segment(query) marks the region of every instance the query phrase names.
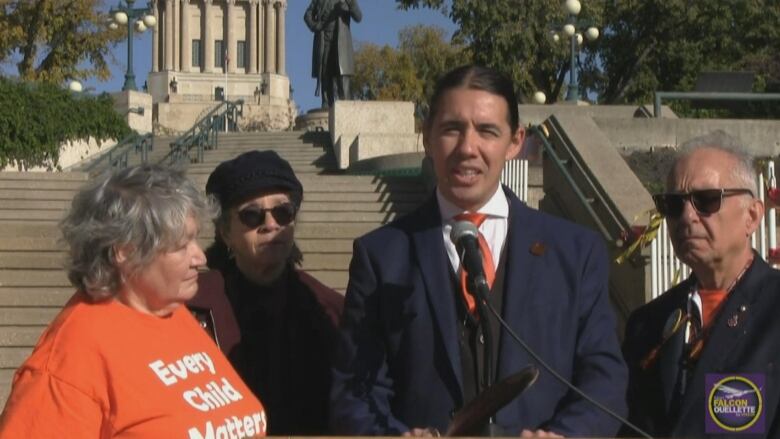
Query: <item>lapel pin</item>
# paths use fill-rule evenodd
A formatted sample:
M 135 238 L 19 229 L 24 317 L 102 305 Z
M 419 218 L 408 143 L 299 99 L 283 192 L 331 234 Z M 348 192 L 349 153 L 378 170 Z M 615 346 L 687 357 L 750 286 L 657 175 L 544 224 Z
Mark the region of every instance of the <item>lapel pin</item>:
M 530 250 L 531 253 L 536 256 L 542 256 L 546 250 L 546 246 L 542 243 L 540 242 L 536 242 L 531 245 Z
M 727 321 L 727 325 L 731 328 L 735 328 L 739 323 L 739 315 L 737 314 L 732 315 Z

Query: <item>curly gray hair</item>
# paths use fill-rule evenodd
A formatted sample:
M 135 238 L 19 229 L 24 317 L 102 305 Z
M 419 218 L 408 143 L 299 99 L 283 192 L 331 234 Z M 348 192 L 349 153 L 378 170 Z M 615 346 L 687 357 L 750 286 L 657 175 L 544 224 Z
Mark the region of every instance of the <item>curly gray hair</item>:
M 123 282 L 116 261 L 116 249 L 129 245 L 133 250 L 127 263 L 131 271 L 137 271 L 147 266 L 159 253 L 173 248 L 184 239 L 186 220 L 192 216 L 200 224 L 217 216 L 219 207 L 207 199 L 181 171 L 156 165 L 143 165 L 105 174 L 86 185 L 73 199 L 70 211 L 60 224 L 63 239 L 69 248 L 66 267 L 69 279 L 73 285 L 96 299 L 107 298 L 117 293 Z

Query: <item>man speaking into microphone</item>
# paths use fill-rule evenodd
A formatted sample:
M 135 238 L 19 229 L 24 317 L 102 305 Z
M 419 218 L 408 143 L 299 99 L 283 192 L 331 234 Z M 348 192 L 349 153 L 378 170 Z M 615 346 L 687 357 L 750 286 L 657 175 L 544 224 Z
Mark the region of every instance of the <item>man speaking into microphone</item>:
M 433 165 L 437 180 L 436 192 L 416 211 L 355 240 L 331 395 L 331 425 L 334 433 L 369 435 L 426 435 L 445 431 L 454 414 L 486 388 L 485 376 L 492 375 L 499 381 L 534 363 L 525 350 L 506 335 L 491 314 L 485 323 L 467 287 L 468 277 L 461 266 L 461 254 L 450 236 L 454 224 L 467 220 L 474 225 L 489 303 L 543 360 L 588 395 L 621 414 L 625 411 L 626 370 L 620 353 L 607 293 L 608 265 L 606 249 L 597 233 L 526 207 L 509 189 L 498 184 L 504 163 L 519 154 L 525 133 L 519 126 L 517 101 L 511 80 L 491 69 L 466 65 L 447 73 L 437 84 L 430 102 L 430 112 L 423 128 L 425 150 Z M 507 436 L 614 436 L 620 425 L 543 371 L 534 385 L 495 414 L 495 422 Z M 485 374 L 485 358 L 494 358 L 492 374 Z M 493 335 L 491 343 L 485 344 L 487 327 Z

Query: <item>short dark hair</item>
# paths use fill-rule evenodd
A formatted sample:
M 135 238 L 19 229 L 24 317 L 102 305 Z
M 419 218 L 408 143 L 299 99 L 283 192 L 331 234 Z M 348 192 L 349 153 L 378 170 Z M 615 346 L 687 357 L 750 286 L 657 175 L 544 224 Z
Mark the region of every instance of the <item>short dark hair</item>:
M 442 96 L 451 89 L 462 88 L 485 91 L 503 97 L 508 106 L 508 122 L 513 133 L 519 128 L 518 100 L 512 82 L 507 76 L 491 68 L 477 65 L 464 65 L 451 70 L 437 81 L 432 95 L 430 99 L 429 110 L 426 120 L 426 128 L 432 122 L 436 115 Z

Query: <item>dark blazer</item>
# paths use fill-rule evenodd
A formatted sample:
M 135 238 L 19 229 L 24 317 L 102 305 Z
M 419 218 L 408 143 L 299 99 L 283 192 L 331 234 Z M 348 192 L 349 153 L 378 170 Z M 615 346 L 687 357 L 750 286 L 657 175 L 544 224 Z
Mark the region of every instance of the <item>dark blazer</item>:
M 440 215 L 435 197 L 431 197 L 420 209 L 356 240 L 345 302 L 340 345 L 334 369 L 334 381 L 331 396 L 331 426 L 335 433 L 391 436 L 415 427 L 434 427 L 444 432 L 454 412 L 463 406 L 462 374 L 457 331 L 455 294 L 451 280 L 451 270 L 443 242 Z M 528 208 L 505 187 L 510 206 L 504 285 L 503 316 L 515 331 L 556 370 L 594 398 L 623 414 L 626 371 L 619 350 L 614 319 L 607 294 L 608 262 L 604 244 L 596 234 L 581 227 Z M 524 429 L 544 428 L 570 436 L 613 436 L 619 425 L 556 381 L 544 370 L 535 385 L 498 412 L 497 421 L 512 436 Z M 499 338 L 498 380 L 512 374 L 533 362 L 521 347 L 502 332 Z
M 780 435 L 776 414 L 780 392 L 780 363 L 780 333 L 780 272 L 773 270 L 757 254 L 752 264 L 726 300 L 724 307 L 713 323 L 712 331 L 696 365 L 682 401 L 674 401 L 672 397 L 678 366 L 672 355 L 667 355 L 665 350 L 681 349 L 682 341 L 675 349 L 676 337 L 672 338 L 656 362 L 644 371 L 639 364 L 652 349 L 659 345 L 667 318 L 677 309 L 685 311 L 688 293 L 695 282 L 693 276 L 632 313 L 628 321 L 623 349 L 630 373 L 628 397 L 631 421 L 652 435 L 671 437 L 705 437 L 705 410 L 706 402 L 705 375 L 709 373 L 764 373 L 766 381 L 765 406 L 765 437 L 776 437 Z M 723 433 L 711 437 L 724 438 Z M 680 409 L 670 411 L 675 404 Z

